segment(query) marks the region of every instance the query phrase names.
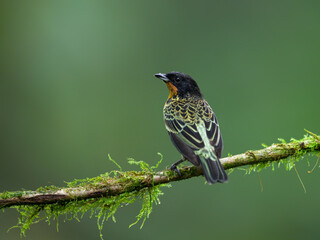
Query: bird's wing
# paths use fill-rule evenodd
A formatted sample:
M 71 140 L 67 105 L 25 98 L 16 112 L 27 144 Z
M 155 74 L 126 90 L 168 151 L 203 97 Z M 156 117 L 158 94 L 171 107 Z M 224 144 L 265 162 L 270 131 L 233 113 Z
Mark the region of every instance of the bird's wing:
M 182 119 L 173 118 L 171 119 L 165 119 L 165 123 L 167 131 L 175 135 L 181 139 L 187 145 L 193 150 L 197 150 L 205 146 L 202 139 L 197 129 L 197 128 L 196 124 L 191 124 L 186 122 Z
M 214 147 L 216 155 L 220 158 L 221 158 L 223 147 L 223 142 L 219 125 L 216 117 L 210 106 L 205 101 L 206 108 L 209 109 L 205 111 L 205 115 L 203 117 L 206 129 L 207 136 L 209 140 L 211 145 Z M 208 111 L 208 115 L 207 113 Z
M 222 146 L 222 141 L 219 126 L 217 122 L 216 118 L 211 108 L 205 101 L 201 101 L 193 104 L 179 104 L 179 111 L 175 110 L 176 111 L 171 110 L 177 106 L 172 105 L 164 113 L 164 117 L 166 128 L 170 135 L 173 142 L 180 152 L 193 163 L 195 162 L 190 159 L 195 159 L 194 152 L 199 150 L 205 147 L 205 142 L 209 141 L 211 145 L 215 147 L 216 154 L 219 158 L 221 156 Z M 200 134 L 200 131 L 204 133 L 205 134 Z M 206 135 L 205 139 L 202 138 Z

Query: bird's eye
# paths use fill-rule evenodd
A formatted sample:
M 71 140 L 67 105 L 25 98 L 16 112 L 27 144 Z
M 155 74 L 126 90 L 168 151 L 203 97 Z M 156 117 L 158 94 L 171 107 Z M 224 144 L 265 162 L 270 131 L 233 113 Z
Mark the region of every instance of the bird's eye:
M 176 82 L 180 82 L 181 79 L 178 77 L 174 80 L 176 80 Z

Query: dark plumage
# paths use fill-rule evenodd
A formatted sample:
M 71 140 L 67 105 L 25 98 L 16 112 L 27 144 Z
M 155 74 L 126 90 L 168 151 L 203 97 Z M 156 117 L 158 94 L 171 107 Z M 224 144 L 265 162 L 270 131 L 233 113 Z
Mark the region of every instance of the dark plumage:
M 171 169 L 178 171 L 177 165 L 186 159 L 196 166 L 200 165 L 203 169 L 204 175 L 208 183 L 211 184 L 218 182 L 227 182 L 228 178 L 226 173 L 219 160 L 222 154 L 223 144 L 219 126 L 215 115 L 208 103 L 204 100 L 200 90 L 196 82 L 189 75 L 178 72 L 172 72 L 165 74 L 155 74 L 155 77 L 162 79 L 166 84 L 169 90 L 169 96 L 166 102 L 163 110 L 165 125 L 168 132 L 173 143 L 182 155 L 183 159 L 172 165 Z

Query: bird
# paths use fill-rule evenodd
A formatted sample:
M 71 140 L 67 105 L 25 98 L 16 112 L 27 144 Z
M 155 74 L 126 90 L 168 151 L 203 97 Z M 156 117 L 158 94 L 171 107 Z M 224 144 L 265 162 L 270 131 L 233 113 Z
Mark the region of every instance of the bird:
M 223 183 L 228 181 L 228 177 L 219 159 L 221 158 L 223 149 L 223 141 L 219 125 L 216 117 L 212 109 L 203 96 L 197 83 L 192 77 L 185 73 L 173 71 L 168 73 L 158 73 L 153 76 L 160 79 L 166 84 L 169 91 L 169 96 L 165 103 L 163 110 L 163 114 L 166 130 L 168 131 L 170 138 L 174 145 L 181 154 L 182 159 L 173 164 L 169 169 L 176 171 L 180 176 L 180 172 L 177 166 L 181 163 L 187 160 L 197 167 L 201 166 L 206 180 L 208 184 L 213 184 L 217 182 Z

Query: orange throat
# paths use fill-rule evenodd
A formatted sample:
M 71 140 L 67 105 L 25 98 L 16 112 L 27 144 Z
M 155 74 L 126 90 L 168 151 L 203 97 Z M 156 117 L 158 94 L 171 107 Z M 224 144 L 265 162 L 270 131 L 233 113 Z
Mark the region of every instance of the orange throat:
M 169 97 L 167 98 L 171 98 L 176 95 L 177 95 L 178 91 L 178 90 L 171 82 L 167 82 L 166 84 L 168 88 L 169 92 Z

